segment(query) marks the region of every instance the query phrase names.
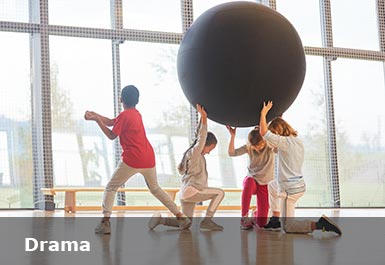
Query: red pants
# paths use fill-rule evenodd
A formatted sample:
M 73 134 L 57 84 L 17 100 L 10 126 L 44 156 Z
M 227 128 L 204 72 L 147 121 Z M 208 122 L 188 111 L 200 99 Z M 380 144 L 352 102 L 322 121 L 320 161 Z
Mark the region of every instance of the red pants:
M 269 207 L 268 189 L 268 185 L 262 185 L 258 184 L 256 180 L 250 176 L 246 176 L 243 182 L 242 201 L 242 216 L 246 216 L 248 213 L 251 199 L 252 195 L 257 195 L 257 209 L 255 213 L 256 221 L 259 227 L 263 227 L 267 223 Z

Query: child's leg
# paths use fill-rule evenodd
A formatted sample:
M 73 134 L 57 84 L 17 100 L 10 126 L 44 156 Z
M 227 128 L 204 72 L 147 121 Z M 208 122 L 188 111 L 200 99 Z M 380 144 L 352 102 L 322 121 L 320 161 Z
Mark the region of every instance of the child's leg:
M 214 196 L 211 200 L 206 213 L 206 217 L 213 217 L 218 207 L 222 201 L 225 195 L 224 191 L 222 189 L 216 188 L 208 188 L 204 189 L 204 192 L 210 194 L 214 194 Z
M 241 201 L 242 207 L 242 216 L 247 216 L 249 211 L 250 204 L 251 198 L 253 194 L 256 194 L 257 190 L 257 184 L 253 177 L 248 176 L 244 179 L 243 183 L 242 198 L 242 203 Z
M 181 201 L 182 212 L 188 217 L 189 217 L 191 221 L 194 213 L 196 202 L 187 202 Z M 163 217 L 162 218 L 161 224 L 163 224 L 167 226 L 177 227 L 181 227 L 180 226 L 178 222 L 175 218 Z
M 186 198 L 184 198 L 184 201 L 189 202 L 200 202 L 208 200 L 211 200 L 209 205 L 207 209 L 206 216 L 210 218 L 213 217 L 219 205 L 223 199 L 224 197 L 224 191 L 221 189 L 217 188 L 213 188 L 207 187 L 196 194 L 190 197 Z
M 303 192 L 287 196 L 287 200 L 285 197 L 286 205 L 286 211 L 282 214 L 286 217 L 294 217 L 295 215 L 295 207 L 298 200 L 303 196 L 304 192 Z
M 175 203 L 163 189 L 158 185 L 156 172 L 156 168 L 154 167 L 152 168 L 144 169 L 140 169 L 140 173 L 144 176 L 146 183 L 150 191 L 158 200 L 162 202 L 162 204 L 168 208 L 174 215 L 178 215 L 180 212 L 176 204 Z
M 295 207 L 298 200 L 303 196 L 304 192 L 288 195 L 287 192 L 283 192 L 284 197 L 283 202 L 282 217 L 282 222 L 284 230 L 289 233 L 302 233 L 309 232 L 310 226 L 310 221 L 304 220 L 306 221 L 296 221 L 294 217 L 295 217 Z
M 194 202 L 185 202 L 181 199 L 181 203 L 183 214 L 186 215 L 182 218 L 187 219 L 184 221 L 177 218 L 179 217 L 173 218 L 175 217 L 162 217 L 160 213 L 154 213 L 154 214 L 149 221 L 148 226 L 151 230 L 161 224 L 166 226 L 177 227 L 184 229 L 190 228 L 191 224 L 193 215 L 196 203 Z
M 316 229 L 312 229 L 312 223 L 315 223 L 310 220 L 295 220 L 294 218 L 291 218 L 287 219 L 283 226 L 286 233 L 311 233 L 311 232 Z
M 196 204 L 196 202 L 188 202 L 181 200 L 181 204 L 182 212 L 188 217 L 192 220 L 193 216 L 194 216 L 194 212 Z
M 268 185 L 260 185 L 256 182 L 257 198 L 257 210 L 256 215 L 257 219 L 257 223 L 259 227 L 263 227 L 267 222 L 269 207 L 269 202 Z
M 223 226 L 216 224 L 212 219 L 221 201 L 223 200 L 224 196 L 224 192 L 222 189 L 216 188 L 211 188 L 209 187 L 202 190 L 188 198 L 184 198 L 184 201 L 193 202 L 198 202 L 207 200 L 211 200 L 207 210 L 205 218 L 201 221 L 200 225 L 200 229 L 215 231 L 221 231 L 223 230 Z
M 268 185 L 268 192 L 269 202 L 270 208 L 272 212 L 272 216 L 269 221 L 264 227 L 264 229 L 277 231 L 281 229 L 281 224 L 279 218 L 281 214 L 282 208 L 281 210 L 282 201 L 281 196 L 282 198 L 282 193 L 279 188 L 279 184 L 277 180 L 272 180 Z
M 103 209 L 103 213 L 106 218 L 110 217 L 112 208 L 114 203 L 115 196 L 117 189 L 121 187 L 128 179 L 136 173 L 138 172 L 138 170 L 134 168 L 130 167 L 123 162 L 120 162 L 120 163 L 115 170 L 112 176 L 105 189 L 104 194 L 102 207 Z
M 281 201 L 279 189 L 279 185 L 278 181 L 274 180 L 268 184 L 269 203 L 272 213 L 273 211 L 273 216 L 279 217 L 280 216 L 281 208 Z

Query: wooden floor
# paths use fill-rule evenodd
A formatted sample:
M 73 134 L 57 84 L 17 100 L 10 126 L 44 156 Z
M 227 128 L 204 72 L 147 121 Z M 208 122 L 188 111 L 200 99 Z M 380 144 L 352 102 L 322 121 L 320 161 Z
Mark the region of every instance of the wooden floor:
M 330 217 L 385 217 L 385 208 L 342 208 L 338 209 L 332 208 L 333 209 L 323 208 L 301 208 L 296 210 L 295 215 L 299 217 L 318 217 L 323 214 L 324 214 Z M 84 211 L 80 211 L 76 213 L 66 213 L 62 210 L 49 211 L 31 210 L 0 210 L 0 217 L 100 217 L 102 216 L 100 212 Z M 120 212 L 114 212 L 114 216 L 123 217 L 151 217 L 154 212 L 152 211 L 122 211 Z M 239 211 L 218 211 L 215 216 L 222 217 L 238 217 L 240 213 Z M 204 211 L 195 211 L 195 216 L 204 216 Z M 166 211 L 161 214 L 164 215 L 170 215 Z
M 93 230 L 101 213 L 83 212 L 68 215 L 60 211 L 49 212 L 39 211 L 0 211 L 0 217 L 0 260 L 1 264 L 14 265 L 52 264 L 57 265 L 79 264 L 84 265 L 157 264 L 161 265 L 176 264 L 218 264 L 222 265 L 245 264 L 312 264 L 342 265 L 385 264 L 385 209 L 297 209 L 296 215 L 309 217 L 315 221 L 322 213 L 335 218 L 344 233 L 340 238 L 332 233 L 317 231 L 311 234 L 286 234 L 282 232 L 270 232 L 259 229 L 244 231 L 239 229 L 238 211 L 218 211 L 216 220 L 226 228 L 221 232 L 200 231 L 198 220 L 194 220 L 193 226 L 188 230 L 180 230 L 167 227 L 158 227 L 154 230 L 147 230 L 147 223 L 153 212 L 127 212 L 115 213 L 120 217 L 137 217 L 135 218 L 114 218 L 112 222 L 112 234 L 105 236 L 94 235 Z M 27 235 L 44 240 L 88 240 L 91 245 L 91 251 L 82 253 L 26 252 L 19 245 Z M 30 217 L 64 217 L 64 216 L 80 218 L 27 218 Z M 203 216 L 199 211 L 196 216 Z

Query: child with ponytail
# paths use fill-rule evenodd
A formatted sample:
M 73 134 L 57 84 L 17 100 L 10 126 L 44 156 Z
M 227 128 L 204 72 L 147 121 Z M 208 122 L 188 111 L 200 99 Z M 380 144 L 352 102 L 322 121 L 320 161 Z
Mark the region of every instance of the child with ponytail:
M 208 200 L 210 201 L 205 217 L 200 224 L 200 228 L 204 230 L 223 230 L 222 226 L 215 223 L 212 219 L 219 205 L 224 197 L 224 191 L 219 188 L 208 187 L 208 175 L 206 165 L 205 155 L 210 153 L 216 146 L 217 140 L 214 134 L 207 131 L 207 114 L 205 110 L 201 105 L 197 104 L 196 107 L 200 115 L 200 120 L 197 137 L 193 144 L 186 150 L 180 163 L 178 166 L 178 170 L 182 177 L 182 185 L 180 191 L 180 200 L 183 213 L 190 218 L 193 218 L 196 203 Z M 149 223 L 149 228 L 152 229 L 160 224 L 178 227 L 178 223 L 173 218 L 163 218 L 159 213 L 155 213 Z

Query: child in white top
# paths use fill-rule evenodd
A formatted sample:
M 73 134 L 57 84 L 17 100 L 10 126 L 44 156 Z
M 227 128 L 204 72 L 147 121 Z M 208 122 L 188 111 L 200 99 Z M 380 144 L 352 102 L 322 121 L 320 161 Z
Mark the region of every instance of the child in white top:
M 322 216 L 317 223 L 309 220 L 299 221 L 286 217 L 294 217 L 295 207 L 297 200 L 303 196 L 306 188 L 302 173 L 302 167 L 304 159 L 304 148 L 302 142 L 297 136 L 297 132 L 284 120 L 280 117 L 274 118 L 267 126 L 266 115 L 273 106 L 272 100 L 267 102 L 263 104 L 260 116 L 260 133 L 269 144 L 277 149 L 278 153 L 278 180 L 274 180 L 269 183 L 269 198 L 270 204 L 273 214 L 269 222 L 264 228 L 267 230 L 280 230 L 281 226 L 279 218 L 282 213 L 284 223 L 283 224 L 284 230 L 289 233 L 309 233 L 315 230 L 323 229 L 327 231 L 332 231 L 340 235 L 343 233 L 328 217 Z M 284 202 L 281 207 L 282 199 Z

